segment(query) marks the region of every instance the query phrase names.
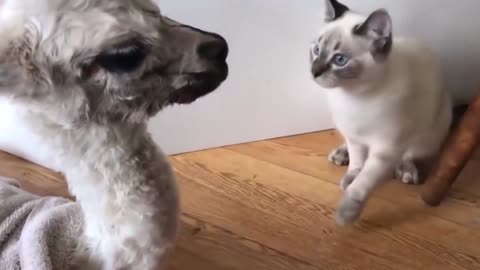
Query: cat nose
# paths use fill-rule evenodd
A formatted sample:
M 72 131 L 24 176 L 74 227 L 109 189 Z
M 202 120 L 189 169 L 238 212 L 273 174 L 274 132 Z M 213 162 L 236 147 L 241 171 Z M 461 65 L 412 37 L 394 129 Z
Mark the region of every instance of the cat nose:
M 317 78 L 324 74 L 329 68 L 329 65 L 317 59 L 317 60 L 314 61 L 311 68 L 311 72 L 315 79 L 316 78 Z
M 207 60 L 216 61 L 225 61 L 227 57 L 229 50 L 228 45 L 225 39 L 219 35 L 214 35 L 214 39 L 209 40 L 205 41 L 198 45 L 197 50 L 198 55 L 203 58 Z

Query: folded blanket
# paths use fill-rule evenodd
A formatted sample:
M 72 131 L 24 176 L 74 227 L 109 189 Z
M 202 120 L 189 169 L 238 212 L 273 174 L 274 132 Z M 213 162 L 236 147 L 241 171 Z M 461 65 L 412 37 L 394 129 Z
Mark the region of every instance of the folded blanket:
M 5 181 L 0 178 L 0 270 L 65 270 L 70 268 L 72 254 L 80 236 L 83 223 L 83 217 L 81 209 L 77 203 L 58 197 L 41 197 L 28 193 Z

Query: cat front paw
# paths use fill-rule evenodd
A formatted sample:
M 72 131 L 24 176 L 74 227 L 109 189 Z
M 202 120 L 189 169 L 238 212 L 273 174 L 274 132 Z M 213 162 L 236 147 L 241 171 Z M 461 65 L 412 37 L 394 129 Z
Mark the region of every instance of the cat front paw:
M 345 166 L 349 164 L 349 155 L 348 150 L 346 145 L 342 145 L 332 151 L 331 151 L 328 157 L 329 161 L 338 166 Z
M 400 180 L 404 183 L 407 184 L 418 185 L 422 183 L 417 166 L 411 161 L 402 161 L 402 163 L 397 167 L 396 172 L 396 179 Z
M 343 196 L 337 209 L 336 216 L 336 223 L 341 226 L 345 226 L 350 225 L 356 222 L 360 216 L 364 207 L 364 201 L 357 200 L 347 195 Z
M 354 180 L 360 172 L 360 169 L 356 169 L 346 173 L 344 177 L 340 180 L 340 187 L 342 191 L 346 191 L 348 187 Z

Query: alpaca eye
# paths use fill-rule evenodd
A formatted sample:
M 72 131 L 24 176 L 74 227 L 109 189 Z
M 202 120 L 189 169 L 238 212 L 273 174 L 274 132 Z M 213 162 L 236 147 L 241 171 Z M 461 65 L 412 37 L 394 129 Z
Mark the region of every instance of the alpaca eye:
M 113 73 L 124 73 L 131 72 L 138 68 L 142 64 L 146 57 L 146 53 L 145 49 L 141 46 L 137 44 L 132 44 L 134 45 L 123 46 L 108 50 L 102 53 L 96 57 L 95 62 L 100 66 L 106 70 Z
M 333 64 L 338 65 L 336 66 L 342 67 L 346 65 L 349 61 L 349 58 L 346 56 L 342 54 L 335 54 L 332 59 Z

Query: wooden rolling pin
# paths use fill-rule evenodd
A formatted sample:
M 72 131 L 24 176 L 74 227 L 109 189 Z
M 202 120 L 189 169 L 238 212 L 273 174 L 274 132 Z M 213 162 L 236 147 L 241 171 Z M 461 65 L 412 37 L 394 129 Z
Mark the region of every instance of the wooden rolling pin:
M 480 141 L 480 94 L 474 100 L 468 107 L 447 140 L 439 159 L 430 174 L 422 191 L 421 196 L 422 200 L 429 206 L 438 206 L 446 196 L 449 190 L 456 180 L 464 167 L 471 157 L 477 146 Z

